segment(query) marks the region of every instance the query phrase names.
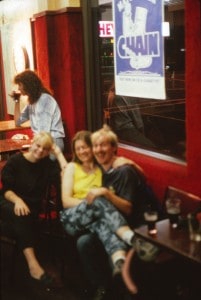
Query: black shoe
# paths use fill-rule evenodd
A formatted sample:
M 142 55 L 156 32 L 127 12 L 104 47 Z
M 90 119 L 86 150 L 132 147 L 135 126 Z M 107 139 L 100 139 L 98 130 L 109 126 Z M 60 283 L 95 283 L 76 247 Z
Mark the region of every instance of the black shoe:
M 124 264 L 125 260 L 123 259 L 119 259 L 119 261 L 118 259 L 114 265 L 113 272 L 113 277 L 115 277 L 121 275 L 122 271 L 122 268 Z
M 93 297 L 93 300 L 101 300 L 105 299 L 106 295 L 106 289 L 103 287 L 99 287 L 96 291 Z
M 48 292 L 49 291 L 53 288 L 55 288 L 54 285 L 54 278 L 50 275 L 46 273 L 44 273 L 44 275 L 43 273 L 39 279 L 34 279 L 36 278 L 31 277 L 30 281 L 31 285 L 32 286 L 36 288 L 44 289 Z

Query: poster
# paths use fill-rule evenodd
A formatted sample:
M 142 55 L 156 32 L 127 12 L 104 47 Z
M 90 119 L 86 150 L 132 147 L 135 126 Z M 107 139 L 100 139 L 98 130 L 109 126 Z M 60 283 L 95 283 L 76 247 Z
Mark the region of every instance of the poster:
M 115 76 L 116 94 L 143 98 L 166 99 L 165 86 L 164 61 L 164 38 L 162 34 L 162 26 L 164 17 L 163 8 L 163 0 L 113 0 L 114 39 L 115 67 Z

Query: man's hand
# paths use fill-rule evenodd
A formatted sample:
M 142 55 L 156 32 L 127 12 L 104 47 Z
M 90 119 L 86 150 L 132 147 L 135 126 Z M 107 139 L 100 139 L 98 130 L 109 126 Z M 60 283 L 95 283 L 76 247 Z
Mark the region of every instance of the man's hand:
M 128 164 L 126 165 L 130 165 L 137 169 L 144 178 L 146 178 L 145 175 L 145 174 L 142 168 L 136 163 L 132 160 L 129 159 L 125 157 L 120 156 L 116 158 L 113 163 L 112 167 L 115 169 L 122 166 Z

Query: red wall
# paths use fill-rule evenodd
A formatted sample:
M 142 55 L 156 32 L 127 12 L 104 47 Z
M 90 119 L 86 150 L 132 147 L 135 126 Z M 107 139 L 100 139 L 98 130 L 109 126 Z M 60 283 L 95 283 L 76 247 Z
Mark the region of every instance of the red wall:
M 86 128 L 84 86 L 84 70 L 82 22 L 81 11 L 66 10 L 62 13 L 56 13 L 52 12 L 36 16 L 35 27 L 36 62 L 39 74 L 51 85 L 62 110 L 62 115 L 68 129 L 70 139 L 76 131 Z M 164 196 L 165 189 L 168 185 L 172 185 L 176 187 L 201 196 L 201 142 L 200 138 L 201 126 L 201 61 L 200 56 L 201 50 L 200 5 L 200 0 L 186 0 L 185 4 L 186 20 L 186 120 L 187 142 L 187 164 L 185 166 L 140 154 L 132 150 L 119 149 L 119 153 L 133 159 L 143 167 L 147 175 L 149 180 L 160 199 Z
M 185 13 L 186 25 L 185 23 L 186 37 L 186 121 L 187 143 L 187 166 L 182 166 L 175 163 L 167 162 L 160 159 L 148 157 L 148 156 L 139 154 L 134 151 L 129 151 L 124 149 L 120 149 L 119 153 L 133 159 L 143 167 L 147 175 L 149 180 L 160 199 L 163 197 L 166 186 L 171 185 L 186 190 L 187 192 L 191 192 L 201 197 L 201 55 L 201 19 L 200 12 L 201 0 L 186 0 Z
M 60 106 L 63 120 L 66 126 L 66 143 L 70 148 L 70 140 L 76 131 L 86 128 L 85 100 L 84 67 L 84 56 L 82 25 L 82 15 L 80 9 L 72 8 L 68 8 L 66 9 L 54 12 L 45 12 L 35 15 L 35 19 L 33 27 L 35 50 L 35 57 L 37 70 L 39 75 L 53 91 L 54 95 Z
M 62 116 L 67 126 L 68 132 L 68 142 L 76 131 L 82 129 L 86 128 L 85 88 L 84 71 L 82 20 L 81 11 L 74 9 L 67 9 L 62 12 L 48 12 L 35 16 L 34 27 L 35 53 L 38 73 L 54 91 L 55 96 L 62 110 Z M 162 199 L 165 189 L 168 185 L 172 185 L 176 187 L 193 193 L 201 197 L 201 141 L 200 137 L 201 133 L 201 61 L 200 57 L 201 49 L 201 31 L 200 0 L 186 0 L 185 5 L 186 23 L 185 27 L 186 33 L 186 121 L 187 143 L 187 162 L 185 166 L 163 160 L 158 157 L 154 158 L 149 156 L 140 154 L 132 150 L 120 148 L 118 153 L 133 159 L 143 167 L 147 175 L 150 182 L 160 199 Z

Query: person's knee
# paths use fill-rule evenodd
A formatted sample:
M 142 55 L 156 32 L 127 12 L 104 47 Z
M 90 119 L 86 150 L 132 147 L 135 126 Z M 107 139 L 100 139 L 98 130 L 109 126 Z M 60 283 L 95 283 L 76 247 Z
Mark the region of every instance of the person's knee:
M 96 238 L 94 234 L 88 233 L 90 234 L 85 234 L 81 236 L 77 239 L 77 246 L 78 252 L 82 254 L 86 252 L 88 252 L 88 250 L 93 248 L 94 247 L 93 244 L 94 246 L 94 241 Z

